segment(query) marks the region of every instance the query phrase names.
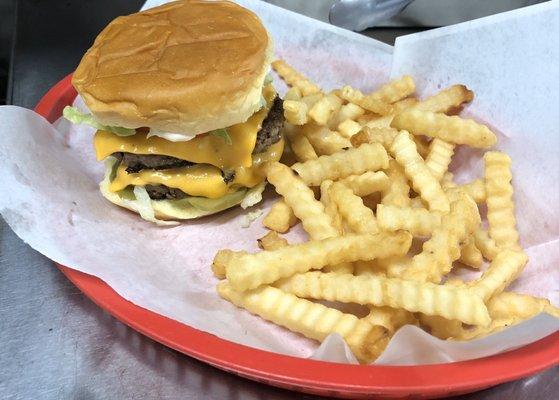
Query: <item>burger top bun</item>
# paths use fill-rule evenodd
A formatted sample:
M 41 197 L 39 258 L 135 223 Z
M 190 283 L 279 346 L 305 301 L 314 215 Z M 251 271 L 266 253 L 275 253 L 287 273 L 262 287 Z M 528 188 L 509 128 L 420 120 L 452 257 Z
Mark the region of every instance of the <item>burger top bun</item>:
M 261 95 L 263 83 L 272 58 L 272 41 L 262 23 L 254 13 L 229 1 L 184 0 L 170 3 L 138 13 L 117 18 L 104 29 L 84 56 L 74 74 L 72 82 L 97 120 L 104 125 L 119 126 L 130 128 L 147 127 L 165 132 L 183 133 L 187 135 L 198 134 L 243 122 L 261 107 Z

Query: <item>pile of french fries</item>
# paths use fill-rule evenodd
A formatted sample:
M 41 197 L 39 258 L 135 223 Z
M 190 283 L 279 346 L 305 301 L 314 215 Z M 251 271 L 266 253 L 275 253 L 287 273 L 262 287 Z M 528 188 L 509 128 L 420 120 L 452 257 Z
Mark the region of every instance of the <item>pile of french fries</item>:
M 485 336 L 543 312 L 559 316 L 559 311 L 546 299 L 505 291 L 522 271 L 528 260 L 520 246 L 514 213 L 511 160 L 506 154 L 496 151 L 485 152 L 485 177 L 463 185 L 456 184 L 448 168 L 456 147 L 461 144 L 486 150 L 496 144 L 496 135 L 487 126 L 457 116 L 464 105 L 473 100 L 474 93 L 462 85 L 455 85 L 421 101 L 414 96 L 415 84 L 410 75 L 394 80 L 368 95 L 348 86 L 327 93 L 283 61 L 277 60 L 272 67 L 290 87 L 284 100 L 285 135 L 298 162 L 289 166 L 274 161 L 266 166 L 267 178 L 281 197 L 273 206 L 263 223 L 271 232 L 257 241 L 262 251 L 254 254 L 221 249 L 211 265 L 215 276 L 222 280 L 217 287 L 218 293 L 225 299 L 267 320 L 321 342 L 332 332 L 340 334 L 361 362 L 370 363 L 379 356 L 394 333 L 403 325 L 413 324 L 442 339 L 469 340 Z M 359 317 L 321 304 L 325 301 L 366 305 L 370 311 L 366 317 Z M 311 240 L 304 243 L 291 245 L 281 236 L 299 221 Z M 466 282 L 447 276 L 457 266 L 484 270 L 478 279 Z M 478 207 L 486 204 L 488 229 L 483 228 Z

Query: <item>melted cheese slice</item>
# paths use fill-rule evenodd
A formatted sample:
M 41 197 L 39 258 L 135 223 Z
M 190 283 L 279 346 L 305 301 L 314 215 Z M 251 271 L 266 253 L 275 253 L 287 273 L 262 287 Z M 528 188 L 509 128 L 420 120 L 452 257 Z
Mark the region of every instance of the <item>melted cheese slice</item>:
M 283 139 L 271 146 L 264 152 L 253 156 L 251 167 L 241 166 L 235 169 L 235 179 L 227 185 L 224 181 L 220 169 L 212 165 L 202 164 L 181 168 L 162 170 L 144 170 L 130 174 L 125 171 L 126 166 L 121 164 L 118 168 L 114 180 L 110 183 L 109 190 L 115 192 L 125 189 L 128 185 L 143 186 L 150 184 L 159 184 L 179 189 L 191 196 L 199 196 L 211 198 L 218 198 L 235 191 L 240 187 L 253 187 L 262 182 L 265 177 L 262 164 L 269 161 L 279 161 L 283 152 L 284 144 Z
M 116 152 L 124 152 L 147 155 L 152 154 L 170 156 L 195 163 L 212 165 L 222 169 L 234 169 L 238 167 L 250 167 L 252 163 L 252 152 L 255 146 L 257 134 L 273 103 L 276 93 L 272 85 L 266 85 L 263 90 L 263 96 L 267 105 L 251 116 L 246 122 L 234 125 L 227 128 L 232 144 L 227 143 L 223 138 L 209 134 L 201 134 L 188 141 L 180 142 L 172 142 L 156 136 L 148 138 L 146 133 L 139 132 L 131 136 L 119 136 L 107 131 L 97 131 L 94 138 L 94 145 L 97 159 L 101 160 Z

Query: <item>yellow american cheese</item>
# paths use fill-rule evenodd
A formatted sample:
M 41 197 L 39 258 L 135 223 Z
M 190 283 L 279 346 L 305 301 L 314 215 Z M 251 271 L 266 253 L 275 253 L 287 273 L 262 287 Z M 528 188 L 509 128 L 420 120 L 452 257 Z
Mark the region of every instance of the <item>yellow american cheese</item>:
M 211 198 L 218 198 L 235 191 L 240 187 L 253 187 L 264 180 L 263 164 L 268 161 L 278 161 L 281 157 L 284 146 L 283 139 L 269 147 L 266 152 L 253 155 L 251 167 L 241 166 L 235 169 L 235 179 L 227 185 L 223 179 L 220 168 L 207 164 L 198 164 L 188 167 L 163 170 L 143 170 L 136 173 L 126 173 L 124 164 L 119 166 L 115 177 L 109 186 L 109 190 L 116 192 L 125 188 L 130 185 L 141 186 L 148 184 L 160 184 L 179 189 L 191 196 L 199 196 Z
M 188 141 L 180 142 L 172 142 L 156 136 L 147 138 L 147 134 L 139 132 L 131 136 L 118 136 L 112 133 L 104 131 L 97 131 L 94 138 L 94 145 L 97 159 L 101 160 L 116 152 L 125 152 L 137 154 L 146 154 L 165 155 L 200 164 L 209 164 L 223 170 L 241 167 L 250 167 L 252 163 L 252 152 L 255 146 L 257 134 L 272 105 L 276 92 L 272 85 L 266 85 L 263 90 L 263 95 L 267 105 L 251 116 L 246 122 L 227 127 L 232 144 L 228 144 L 224 139 L 218 136 L 207 134 L 202 134 Z

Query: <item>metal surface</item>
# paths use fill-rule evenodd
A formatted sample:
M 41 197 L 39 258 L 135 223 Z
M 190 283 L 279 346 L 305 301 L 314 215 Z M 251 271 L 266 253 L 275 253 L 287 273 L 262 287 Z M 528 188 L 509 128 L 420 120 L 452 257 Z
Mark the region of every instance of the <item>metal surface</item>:
M 221 399 L 314 399 L 313 395 L 301 395 L 251 382 L 220 371 L 177 353 L 142 336 L 102 311 L 83 295 L 44 257 L 19 240 L 0 218 L 0 399 Z M 133 10 L 142 2 L 101 0 L 86 2 L 80 0 L 50 1 L 19 1 L 18 36 L 14 55 L 13 104 L 33 107 L 46 89 L 70 72 L 97 31 L 113 16 Z M 553 399 L 559 391 L 559 366 L 533 377 L 477 393 L 460 397 L 460 399 Z M 393 42 L 393 36 L 411 31 L 386 29 L 367 32 L 388 42 Z M 62 23 L 67 23 L 66 29 L 55 28 Z

